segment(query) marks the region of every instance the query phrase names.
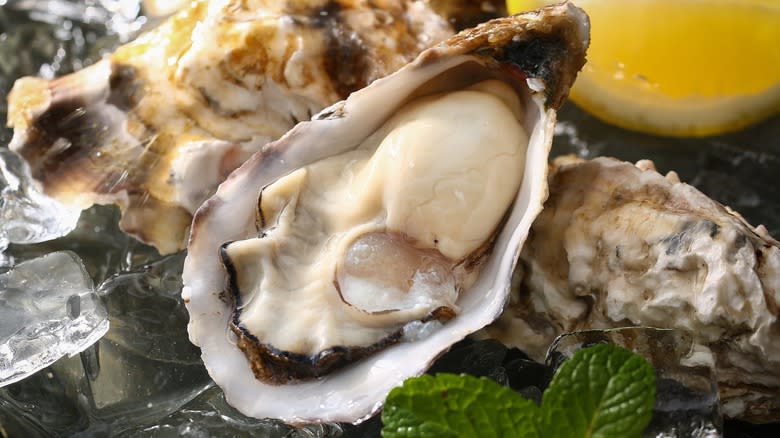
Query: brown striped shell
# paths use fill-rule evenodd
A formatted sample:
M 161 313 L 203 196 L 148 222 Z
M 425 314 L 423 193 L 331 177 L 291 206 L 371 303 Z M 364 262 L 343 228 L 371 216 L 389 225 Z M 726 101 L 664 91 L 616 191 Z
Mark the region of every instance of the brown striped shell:
M 67 203 L 86 207 L 93 204 L 118 204 L 123 212 L 121 228 L 165 254 L 184 248 L 192 213 L 229 173 L 263 145 L 281 136 L 299 121 L 408 63 L 422 50 L 452 34 L 449 25 L 421 2 L 408 0 L 243 0 L 195 1 L 159 26 L 96 64 L 75 73 L 51 81 L 29 77 L 18 80 L 10 94 L 8 124 L 15 129 L 11 148 L 28 160 L 34 177 L 48 194 Z

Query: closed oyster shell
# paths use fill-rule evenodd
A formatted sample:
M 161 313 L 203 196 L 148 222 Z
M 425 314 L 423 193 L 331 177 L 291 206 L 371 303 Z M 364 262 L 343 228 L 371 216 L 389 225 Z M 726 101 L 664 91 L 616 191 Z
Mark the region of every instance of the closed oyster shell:
M 461 33 L 422 53 L 413 63 L 324 110 L 309 122 L 301 122 L 278 141 L 268 144 L 231 175 L 195 214 L 184 270 L 183 296 L 190 314 L 189 337 L 201 349 L 204 362 L 215 382 L 224 390 L 228 402 L 248 416 L 277 418 L 293 423 L 332 421 L 360 422 L 379 410 L 388 391 L 406 378 L 422 373 L 439 354 L 468 334 L 483 327 L 499 315 L 507 297 L 511 274 L 533 218 L 538 214 L 546 194 L 547 157 L 552 140 L 555 115 L 583 63 L 588 40 L 588 22 L 584 12 L 568 3 L 517 16 L 493 20 Z M 262 375 L 266 370 L 263 348 L 242 353 L 248 343 L 265 344 L 254 332 L 230 331 L 243 307 L 229 299 L 238 281 L 232 268 L 238 256 L 252 284 L 276 259 L 258 258 L 251 272 L 252 260 L 235 254 L 224 257 L 226 250 L 266 237 L 266 221 L 263 190 L 335 157 L 355 151 L 397 114 L 424 99 L 473 87 L 487 80 L 500 81 L 519 105 L 512 118 L 528 133 L 527 144 L 519 143 L 525 154 L 521 182 L 497 228 L 478 251 L 480 269 L 471 285 L 459 291 L 454 308 L 443 317 L 449 321 L 418 331 L 406 330 L 412 325 L 425 324 L 425 318 L 403 325 L 400 339 L 395 338 L 396 325 L 390 325 L 386 341 L 357 362 L 348 362 L 322 375 L 314 371 L 315 380 L 289 382 Z M 282 320 L 301 318 L 314 321 L 313 310 L 341 324 L 348 313 L 321 307 L 296 309 L 297 298 L 283 307 L 267 307 L 268 316 Z M 292 369 L 314 362 L 320 355 L 298 357 L 285 350 L 278 353 L 270 369 L 289 359 Z M 354 326 L 366 321 L 373 327 L 384 325 L 393 312 L 378 311 L 349 322 Z M 359 350 L 348 344 L 322 352 L 340 360 Z M 335 274 L 327 270 L 319 283 L 332 283 Z M 294 214 L 310 217 L 310 212 L 295 204 Z M 345 308 L 335 291 L 328 302 Z M 316 234 L 303 232 L 296 235 L 304 239 Z M 315 186 L 324 193 L 329 187 Z M 278 246 L 266 249 L 272 254 Z M 270 384 L 254 377 L 258 374 Z
M 727 416 L 757 422 L 779 421 L 780 417 L 780 261 L 780 244 L 768 235 L 764 227 L 752 228 L 740 215 L 680 181 L 674 172 L 662 177 L 646 159 L 634 165 L 605 157 L 587 161 L 567 156 L 555 159 L 549 179 L 550 196 L 535 223 L 521 255 L 521 264 L 509 304 L 499 320 L 487 328 L 488 335 L 525 351 L 538 360 L 543 360 L 546 349 L 559 333 L 585 329 L 600 329 L 635 325 L 677 329 L 690 334 L 698 352 L 710 350 L 715 362 L 723 410 Z
M 451 27 L 421 2 L 406 0 L 318 0 L 305 2 L 274 0 L 232 1 L 191 1 L 184 10 L 103 60 L 76 73 L 50 81 L 29 77 L 18 80 L 9 96 L 9 125 L 15 129 L 11 148 L 23 156 L 46 193 L 62 201 L 85 208 L 94 203 L 117 203 L 123 211 L 121 229 L 167 254 L 184 248 L 192 213 L 231 171 L 266 143 L 277 138 L 301 120 L 406 64 L 425 48 L 451 35 Z

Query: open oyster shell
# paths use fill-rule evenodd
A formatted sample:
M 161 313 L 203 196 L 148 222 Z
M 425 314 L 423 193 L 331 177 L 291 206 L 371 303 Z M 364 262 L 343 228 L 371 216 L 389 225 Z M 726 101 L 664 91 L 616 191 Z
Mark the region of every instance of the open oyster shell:
M 678 180 L 676 174 L 660 175 L 649 160 L 633 164 L 605 157 L 587 161 L 571 157 L 560 157 L 554 161 L 549 179 L 550 196 L 534 224 L 521 256 L 521 268 L 508 305 L 500 319 L 486 329 L 489 335 L 526 352 L 539 361 L 554 338 L 562 332 L 638 325 L 679 329 L 692 335 L 696 357 L 715 362 L 723 412 L 728 416 L 756 422 L 780 421 L 780 261 L 780 244 L 768 235 L 764 227 L 752 228 L 741 216 Z
M 588 19 L 582 10 L 567 3 L 516 16 L 493 20 L 461 33 L 422 53 L 413 63 L 324 110 L 309 122 L 302 122 L 276 142 L 270 143 L 232 174 L 198 210 L 194 218 L 184 271 L 183 296 L 190 314 L 189 338 L 201 348 L 203 360 L 215 382 L 223 389 L 229 402 L 248 416 L 278 418 L 291 423 L 330 421 L 360 422 L 379 409 L 388 391 L 406 378 L 422 373 L 439 354 L 468 334 L 483 327 L 499 315 L 507 298 L 511 275 L 531 223 L 540 210 L 546 194 L 547 158 L 552 139 L 555 111 L 562 103 L 583 62 L 588 39 Z M 314 175 L 324 166 L 343 166 L 347 175 L 351 170 L 347 155 L 361 153 L 375 137 L 383 137 L 394 119 L 403 118 L 424 102 L 477 92 L 487 82 L 497 84 L 502 96 L 486 91 L 511 119 L 528 137 L 515 143 L 525 164 L 512 170 L 520 182 L 498 214 L 497 221 L 465 256 L 474 262 L 473 275 L 456 294 L 456 302 L 430 306 L 421 312 L 398 312 L 392 308 L 369 309 L 371 298 L 343 298 L 343 291 L 331 285 L 344 258 L 344 252 L 327 252 L 311 261 L 313 250 L 291 255 L 284 248 L 293 240 L 310 238 L 319 249 L 355 230 L 326 234 L 316 230 L 354 215 L 355 204 L 342 209 L 341 189 L 331 185 L 331 180 L 312 180 L 308 186 L 332 196 L 334 208 L 319 215 L 294 180 Z M 325 266 L 324 275 L 311 283 L 323 283 L 322 294 L 301 294 L 294 287 L 286 290 L 261 289 L 282 261 L 279 254 L 308 265 Z M 329 339 L 347 338 L 367 328 L 385 330 L 366 356 L 353 363 L 349 356 L 365 345 L 324 345 L 325 350 L 274 349 L 274 343 L 302 339 L 301 344 L 312 343 L 324 332 Z M 405 249 L 434 252 L 448 259 L 450 251 L 439 245 L 437 239 L 403 225 L 398 228 L 389 220 L 380 226 L 372 222 L 371 233 L 358 236 L 400 236 Z M 254 303 L 279 294 L 276 305 L 253 310 L 261 326 L 265 317 L 282 325 L 268 339 L 256 331 L 241 331 L 245 297 L 242 284 L 262 285 L 247 297 Z M 432 164 L 404 174 L 405 178 L 386 178 L 379 187 L 386 198 L 409 188 L 403 184 L 420 176 L 437 175 Z M 282 370 L 281 378 L 274 378 L 277 367 L 305 367 L 324 355 L 344 361 L 333 369 L 300 373 Z M 474 121 L 461 120 L 451 128 L 500 133 L 505 129 L 474 110 Z M 268 193 L 286 193 L 301 204 L 284 207 L 269 215 L 265 205 Z M 268 220 L 268 216 L 281 217 L 291 213 L 312 220 L 312 227 L 295 228 L 294 222 Z M 465 223 L 467 218 L 428 216 L 433 222 Z M 430 142 L 414 149 L 422 153 L 442 148 Z M 372 184 L 354 184 L 360 195 L 370 193 Z M 381 259 L 372 272 L 386 274 Z M 380 154 L 384 143 L 369 154 L 372 160 Z M 277 236 L 286 229 L 299 229 L 283 238 Z M 317 379 L 279 384 L 295 378 Z M 366 304 L 355 313 L 356 300 Z M 381 163 L 406 163 L 392 158 Z M 319 243 L 320 236 L 330 236 L 327 242 Z M 387 266 L 396 262 L 395 257 L 388 257 Z M 278 245 L 262 246 L 271 239 Z M 337 323 L 323 328 L 325 320 Z M 492 146 L 478 141 L 486 151 Z M 253 341 L 260 349 L 247 348 Z M 448 161 L 448 151 L 439 160 Z M 246 254 L 260 254 L 254 260 Z
M 120 228 L 167 254 L 184 248 L 192 213 L 231 171 L 266 143 L 277 138 L 298 122 L 411 61 L 421 50 L 453 34 L 448 24 L 420 1 L 402 0 L 318 0 L 302 2 L 275 0 L 231 1 L 190 1 L 186 8 L 153 30 L 115 51 L 111 56 L 76 73 L 50 81 L 29 77 L 18 80 L 9 96 L 8 124 L 15 129 L 10 147 L 25 158 L 46 193 L 62 201 L 86 208 L 94 203 L 117 203 L 123 212 Z

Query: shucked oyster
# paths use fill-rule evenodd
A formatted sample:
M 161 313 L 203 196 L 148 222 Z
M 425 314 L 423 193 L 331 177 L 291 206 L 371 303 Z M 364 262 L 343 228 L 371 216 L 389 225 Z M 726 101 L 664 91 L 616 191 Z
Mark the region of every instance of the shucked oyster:
M 11 147 L 26 159 L 45 192 L 65 202 L 86 207 L 94 203 L 116 203 L 123 209 L 122 229 L 166 254 L 183 248 L 193 211 L 231 171 L 266 143 L 277 138 L 299 121 L 408 63 L 423 49 L 451 35 L 448 24 L 418 0 L 316 0 L 303 2 L 278 0 L 229 1 L 192 1 L 188 7 L 151 32 L 118 49 L 113 55 L 79 72 L 51 81 L 35 78 L 19 79 L 9 96 L 9 124 L 15 131 Z
M 780 420 L 780 322 L 778 318 L 780 298 L 780 244 L 769 236 L 764 227 L 752 228 L 742 217 L 686 184 L 681 183 L 674 172 L 662 177 L 647 160 L 634 165 L 605 157 L 587 162 L 566 156 L 555 161 L 549 180 L 550 196 L 534 224 L 521 256 L 523 279 L 514 290 L 505 313 L 487 331 L 493 337 L 528 352 L 540 361 L 555 335 L 572 330 L 638 325 L 679 329 L 690 333 L 700 357 L 711 352 L 716 366 L 723 410 L 728 416 L 761 422 Z
M 547 159 L 557 107 L 562 103 L 583 61 L 588 38 L 587 18 L 582 11 L 566 3 L 518 16 L 494 20 L 462 33 L 425 52 L 400 71 L 365 88 L 296 127 L 244 163 L 196 213 L 184 269 L 184 298 L 190 314 L 189 332 L 215 382 L 222 387 L 230 403 L 249 416 L 280 418 L 288 422 L 361 421 L 379 408 L 388 391 L 409 376 L 420 374 L 445 348 L 497 318 L 508 296 L 509 280 L 525 236 L 546 195 Z

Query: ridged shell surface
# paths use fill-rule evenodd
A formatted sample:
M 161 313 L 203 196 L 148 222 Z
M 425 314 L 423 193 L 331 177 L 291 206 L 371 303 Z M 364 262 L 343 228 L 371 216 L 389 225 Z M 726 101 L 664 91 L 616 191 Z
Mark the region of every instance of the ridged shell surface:
M 639 326 L 677 329 L 691 335 L 698 358 L 715 367 L 724 415 L 754 422 L 773 422 L 780 418 L 780 246 L 763 227 L 752 228 L 740 215 L 709 198 L 688 184 L 681 183 L 674 172 L 661 176 L 649 160 L 633 164 L 603 157 L 587 161 L 572 157 L 556 158 L 550 177 L 550 197 L 535 222 L 521 256 L 521 262 L 510 302 L 500 319 L 486 329 L 488 334 L 541 360 L 556 335 L 576 330 Z
M 123 211 L 120 228 L 142 241 L 153 245 L 165 254 L 184 248 L 192 214 L 226 176 L 269 141 L 275 140 L 297 123 L 353 92 L 407 64 L 424 49 L 453 34 L 449 25 L 422 2 L 405 0 L 324 0 L 306 1 L 256 0 L 248 1 L 196 0 L 159 26 L 97 63 L 75 73 L 49 81 L 30 77 L 18 80 L 9 96 L 9 124 L 15 131 L 10 147 L 26 159 L 45 192 L 61 201 L 85 208 L 93 204 L 118 204 Z

